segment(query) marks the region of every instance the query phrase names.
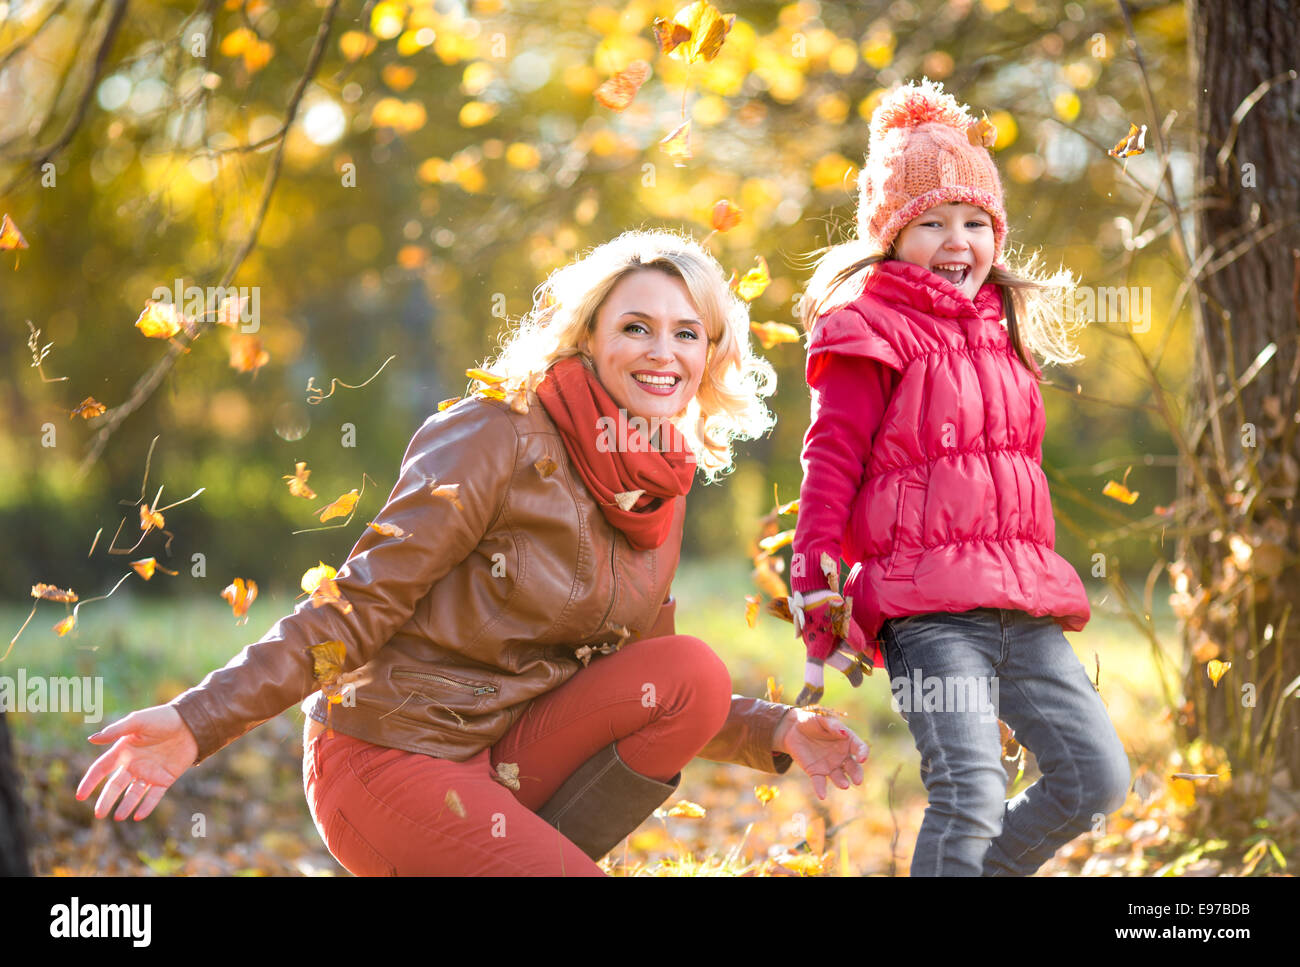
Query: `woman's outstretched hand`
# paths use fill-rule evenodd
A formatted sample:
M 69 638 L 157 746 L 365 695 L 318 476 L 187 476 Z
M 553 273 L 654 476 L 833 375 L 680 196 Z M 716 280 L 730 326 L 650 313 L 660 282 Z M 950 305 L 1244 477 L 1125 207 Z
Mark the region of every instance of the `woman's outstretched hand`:
M 838 788 L 848 789 L 850 784 L 861 784 L 863 777 L 862 763 L 869 757 L 869 746 L 848 728 L 827 715 L 819 714 L 800 708 L 791 708 L 777 728 L 775 741 L 779 751 L 786 752 L 811 778 L 814 790 L 819 799 L 825 799 L 828 777 Z
M 136 821 L 143 820 L 151 813 L 166 791 L 194 761 L 198 751 L 196 740 L 174 707 L 164 705 L 136 711 L 89 737 L 90 742 L 101 745 L 113 743 L 87 770 L 76 790 L 77 800 L 85 800 L 104 779 L 109 778 L 95 805 L 95 817 L 100 818 L 107 816 L 120 795 L 122 800 L 112 818 L 121 821 L 135 812 Z

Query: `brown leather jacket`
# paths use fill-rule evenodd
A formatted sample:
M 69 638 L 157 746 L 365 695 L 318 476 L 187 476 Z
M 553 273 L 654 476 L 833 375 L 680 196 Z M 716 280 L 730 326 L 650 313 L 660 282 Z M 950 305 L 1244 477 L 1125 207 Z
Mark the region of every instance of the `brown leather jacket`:
M 605 519 L 572 465 L 558 431 L 532 393 L 527 414 L 518 414 L 501 402 L 472 397 L 428 418 L 409 444 L 397 484 L 374 523 L 399 527 L 402 538 L 366 528 L 335 580 L 352 611 L 304 601 L 262 638 L 172 702 L 198 742 L 196 763 L 310 694 L 304 707 L 313 719 L 325 721 L 328 702 L 313 674 L 312 645 L 335 640 L 345 645 L 343 702 L 333 706 L 332 723 L 340 732 L 377 744 L 462 762 L 498 741 L 531 701 L 583 671 L 579 649 L 608 650 L 634 640 L 673 633 L 674 602 L 669 592 L 679 556 L 685 498 L 678 498 L 671 534 L 660 548 L 638 552 Z M 780 774 L 790 768 L 790 756 L 773 752 L 773 732 L 789 707 L 734 695 L 730 714 L 721 731 L 698 755 Z M 432 494 L 433 482 L 459 485 L 455 501 Z

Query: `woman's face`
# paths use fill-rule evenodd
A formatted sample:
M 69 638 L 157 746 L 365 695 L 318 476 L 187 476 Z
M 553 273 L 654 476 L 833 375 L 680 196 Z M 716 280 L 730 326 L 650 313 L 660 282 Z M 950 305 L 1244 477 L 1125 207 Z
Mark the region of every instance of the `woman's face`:
M 593 359 L 596 374 L 611 397 L 631 417 L 667 420 L 680 414 L 695 397 L 706 366 L 709 346 L 705 327 L 682 279 L 658 269 L 637 269 L 620 279 L 597 311 L 594 328 L 585 346 Z
M 964 202 L 952 202 L 933 207 L 909 223 L 898 235 L 894 247 L 897 258 L 926 268 L 955 285 L 967 298 L 973 300 L 989 274 L 994 254 L 994 234 L 991 216 L 982 209 Z

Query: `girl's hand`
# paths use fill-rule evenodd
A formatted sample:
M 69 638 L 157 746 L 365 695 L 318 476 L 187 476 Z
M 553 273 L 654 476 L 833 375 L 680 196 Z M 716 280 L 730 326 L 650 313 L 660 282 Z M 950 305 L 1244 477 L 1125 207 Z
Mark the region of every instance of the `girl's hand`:
M 113 818 L 120 821 L 130 816 L 134 809 L 137 822 L 151 813 L 166 791 L 194 761 L 198 751 L 196 740 L 174 707 L 164 705 L 136 711 L 89 737 L 90 742 L 101 745 L 113 742 L 112 746 L 89 767 L 78 786 L 75 798 L 85 800 L 102 780 L 109 778 L 95 805 L 95 817 L 105 818 L 120 795 L 121 802 Z
M 862 763 L 869 757 L 869 746 L 845 726 L 828 716 L 810 712 L 800 708 L 792 708 L 777 727 L 775 739 L 779 751 L 787 753 L 811 777 L 814 790 L 819 799 L 825 800 L 828 777 L 838 788 L 848 789 L 850 784 L 861 784 L 863 777 Z

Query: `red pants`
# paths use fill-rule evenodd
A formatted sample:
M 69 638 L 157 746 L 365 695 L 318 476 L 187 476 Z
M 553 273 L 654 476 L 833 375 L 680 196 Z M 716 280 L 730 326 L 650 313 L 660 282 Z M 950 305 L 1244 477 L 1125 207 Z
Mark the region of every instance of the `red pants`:
M 304 785 L 313 820 L 332 855 L 355 875 L 446 874 L 602 875 L 596 864 L 536 813 L 580 765 L 613 741 L 626 766 L 658 781 L 670 781 L 721 729 L 730 708 L 731 679 L 722 661 L 700 639 L 678 635 L 634 642 L 612 655 L 597 658 L 562 686 L 532 701 L 516 723 L 496 744 L 462 763 L 380 746 L 336 732 L 322 733 L 305 744 Z M 494 779 L 497 763 L 517 763 L 521 788 L 516 793 Z M 465 815 L 461 816 L 446 803 L 449 790 L 457 794 Z

